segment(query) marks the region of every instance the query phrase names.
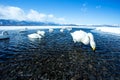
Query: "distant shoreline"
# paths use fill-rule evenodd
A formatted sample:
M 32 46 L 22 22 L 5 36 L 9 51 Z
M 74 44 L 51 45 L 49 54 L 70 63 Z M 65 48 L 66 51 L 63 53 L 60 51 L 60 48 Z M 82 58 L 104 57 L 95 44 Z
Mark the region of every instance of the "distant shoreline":
M 91 27 L 77 26 L 0 26 L 0 30 L 13 30 L 26 29 L 24 28 L 31 29 L 44 29 L 55 28 L 53 29 L 60 28 L 70 28 L 68 27 L 75 28 L 94 28 L 96 27 Z
M 58 28 L 69 27 L 71 26 L 0 26 L 0 30 L 13 30 L 26 29 L 24 28 L 31 29 L 45 29 L 54 28 Z
M 101 26 L 103 27 L 95 26 L 97 27 L 93 26 L 84 26 L 80 25 L 82 26 L 0 26 L 0 30 L 22 30 L 26 29 L 30 30 L 35 29 L 50 29 L 51 28 L 56 29 L 61 28 L 65 29 L 70 28 L 83 28 L 92 29 L 96 31 L 109 33 L 116 34 L 120 34 L 120 27 L 115 27 Z

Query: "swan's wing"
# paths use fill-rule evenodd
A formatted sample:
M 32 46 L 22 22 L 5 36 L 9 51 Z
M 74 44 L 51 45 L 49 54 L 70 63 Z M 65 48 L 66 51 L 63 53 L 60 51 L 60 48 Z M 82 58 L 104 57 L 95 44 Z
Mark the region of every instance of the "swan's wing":
M 76 32 L 71 33 L 71 35 L 73 39 L 74 42 L 81 42 L 81 37 L 79 32 L 78 31 L 74 31 Z

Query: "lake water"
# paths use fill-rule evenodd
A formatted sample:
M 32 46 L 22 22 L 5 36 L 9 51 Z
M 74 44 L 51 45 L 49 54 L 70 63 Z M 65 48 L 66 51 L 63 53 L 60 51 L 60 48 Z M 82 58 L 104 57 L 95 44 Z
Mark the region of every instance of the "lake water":
M 54 32 L 50 33 L 49 34 L 48 29 L 41 29 L 46 32 L 44 37 L 41 39 L 31 39 L 27 37 L 27 35 L 35 32 L 38 30 L 28 30 L 25 32 L 19 32 L 19 30 L 9 30 L 8 32 L 10 35 L 10 39 L 6 40 L 0 40 L 0 79 L 3 80 L 17 80 L 15 79 L 21 80 L 25 80 L 32 79 L 37 80 L 35 79 L 44 80 L 94 80 L 120 80 L 120 36 L 112 34 L 104 33 L 89 29 L 86 29 L 82 28 L 84 31 L 93 33 L 96 43 L 96 50 L 94 53 L 91 49 L 89 45 L 84 45 L 80 43 L 74 43 L 71 36 L 69 31 L 67 31 L 67 30 L 62 33 L 60 32 L 58 27 L 58 29 L 54 29 Z M 73 28 L 72 32 L 78 30 L 80 30 L 80 28 Z

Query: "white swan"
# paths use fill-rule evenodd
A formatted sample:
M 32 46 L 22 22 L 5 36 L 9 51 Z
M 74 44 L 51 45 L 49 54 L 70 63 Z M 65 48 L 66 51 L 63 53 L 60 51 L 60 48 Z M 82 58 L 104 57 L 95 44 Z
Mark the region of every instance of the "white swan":
M 96 47 L 96 46 L 93 35 L 91 34 L 93 33 L 87 33 L 81 30 L 80 31 L 76 31 L 72 33 L 71 34 L 72 37 L 74 42 L 76 43 L 77 42 L 81 42 L 86 45 L 88 45 L 90 43 L 91 48 L 92 48 L 94 52 Z
M 0 39 L 9 39 L 9 35 L 7 31 L 3 31 L 0 35 Z
M 36 33 L 32 33 L 34 34 L 29 34 L 28 37 L 31 38 L 42 38 L 42 36 Z
M 54 31 L 52 28 L 49 28 L 49 31 L 50 33 Z
M 60 29 L 60 32 L 63 32 L 64 30 L 65 29 Z
M 45 34 L 45 31 L 42 31 L 38 30 L 37 33 L 38 34 L 42 36 L 46 35 Z
M 37 33 L 29 34 L 28 37 L 31 38 L 42 38 L 44 36 L 45 32 L 43 31 L 37 31 Z
M 66 28 L 67 27 L 62 27 L 60 30 L 60 32 L 64 32 L 64 31 Z

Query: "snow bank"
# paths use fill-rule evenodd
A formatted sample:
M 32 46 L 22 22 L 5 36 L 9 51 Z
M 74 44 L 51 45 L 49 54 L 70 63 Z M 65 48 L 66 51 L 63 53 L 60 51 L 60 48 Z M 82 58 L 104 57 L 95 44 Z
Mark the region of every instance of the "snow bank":
M 63 28 L 67 29 L 72 28 L 90 28 L 95 29 L 95 27 L 90 27 L 92 26 L 88 27 L 90 26 L 0 26 L 0 30 L 13 30 L 26 29 L 24 28 L 31 29 L 44 29 L 57 28 Z
M 69 27 L 67 26 L 0 26 L 0 30 L 14 30 L 27 29 L 25 28 L 30 29 L 47 29 L 54 28 L 58 28 Z
M 67 29 L 72 28 L 88 28 L 98 31 L 104 32 L 113 33 L 120 34 L 120 27 L 99 27 L 85 26 L 0 26 L 0 30 L 18 30 L 31 29 L 47 29 L 54 28 L 52 29 L 57 28 L 63 28 Z
M 98 27 L 94 30 L 105 32 L 111 33 L 120 34 L 120 27 Z

